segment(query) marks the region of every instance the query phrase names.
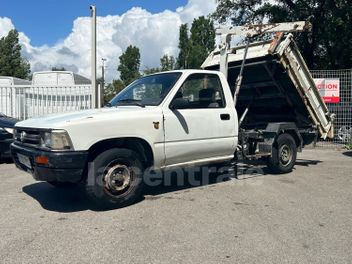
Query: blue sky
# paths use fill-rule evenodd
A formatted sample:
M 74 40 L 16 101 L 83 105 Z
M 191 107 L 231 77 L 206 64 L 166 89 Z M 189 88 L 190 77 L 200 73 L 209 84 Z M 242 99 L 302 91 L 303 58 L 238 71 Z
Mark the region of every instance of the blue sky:
M 65 38 L 71 31 L 73 22 L 77 17 L 90 15 L 89 7 L 92 3 L 97 6 L 99 16 L 114 15 L 121 15 L 133 7 L 141 7 L 152 13 L 156 13 L 161 12 L 167 9 L 175 11 L 177 7 L 186 5 L 187 0 L 158 1 L 154 0 L 103 0 L 97 1 L 75 0 L 63 0 L 59 1 L 49 0 L 0 0 L 0 17 L 6 17 L 10 18 L 15 26 L 18 30 L 26 33 L 30 38 L 33 45 L 39 46 L 45 44 L 53 45 L 58 41 Z
M 15 28 L 19 31 L 19 40 L 22 47 L 22 56 L 30 62 L 32 72 L 49 70 L 53 67 L 63 67 L 69 70 L 89 77 L 91 68 L 90 61 L 90 14 L 89 5 L 96 4 L 98 13 L 97 28 L 97 50 L 98 68 L 102 58 L 106 59 L 106 76 L 108 81 L 120 77 L 116 69 L 119 63 L 119 57 L 130 44 L 136 46 L 140 49 L 141 57 L 141 71 L 150 68 L 159 66 L 161 56 L 166 55 L 178 56 L 178 45 L 179 25 L 186 23 L 191 24 L 194 19 L 200 16 L 207 16 L 216 9 L 216 0 L 175 0 L 171 1 L 161 0 L 97 0 L 93 3 L 87 0 L 0 0 L 0 37 L 7 35 L 8 31 Z

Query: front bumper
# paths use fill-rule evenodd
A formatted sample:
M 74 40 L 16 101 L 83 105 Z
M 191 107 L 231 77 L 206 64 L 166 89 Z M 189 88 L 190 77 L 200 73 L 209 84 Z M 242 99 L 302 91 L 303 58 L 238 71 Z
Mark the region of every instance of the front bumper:
M 88 152 L 84 151 L 54 152 L 40 150 L 26 147 L 12 143 L 11 146 L 11 154 L 16 166 L 20 169 L 32 174 L 33 178 L 39 181 L 49 181 L 77 183 L 82 180 L 88 157 Z M 44 165 L 35 163 L 35 158 L 39 156 L 43 156 L 48 158 L 48 164 Z M 27 157 L 30 164 L 25 165 L 20 161 L 19 156 L 21 155 Z

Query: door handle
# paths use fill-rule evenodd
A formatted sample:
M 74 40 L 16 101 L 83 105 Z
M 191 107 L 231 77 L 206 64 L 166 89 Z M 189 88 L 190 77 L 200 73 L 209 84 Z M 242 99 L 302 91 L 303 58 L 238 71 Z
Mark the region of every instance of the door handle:
M 221 121 L 222 120 L 230 120 L 230 115 L 228 114 L 220 114 Z

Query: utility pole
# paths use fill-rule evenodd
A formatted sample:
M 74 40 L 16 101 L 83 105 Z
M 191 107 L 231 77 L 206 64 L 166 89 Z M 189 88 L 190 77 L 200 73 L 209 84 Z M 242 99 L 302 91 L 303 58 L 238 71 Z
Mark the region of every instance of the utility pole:
M 92 108 L 96 108 L 98 104 L 97 105 L 97 100 L 98 96 L 97 96 L 96 67 L 96 6 L 92 5 L 90 6 L 91 14 L 91 74 L 92 94 L 92 100 L 91 98 L 92 104 Z
M 104 58 L 100 59 L 102 60 L 102 87 L 104 90 L 105 84 L 105 63 L 106 59 Z

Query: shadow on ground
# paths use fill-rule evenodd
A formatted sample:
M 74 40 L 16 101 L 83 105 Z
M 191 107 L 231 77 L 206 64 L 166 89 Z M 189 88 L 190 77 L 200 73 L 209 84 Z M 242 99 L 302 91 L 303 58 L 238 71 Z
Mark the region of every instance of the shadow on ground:
M 146 200 L 152 200 L 161 198 L 163 194 L 175 192 L 195 188 L 200 188 L 205 186 L 214 185 L 225 181 L 234 180 L 247 180 L 254 177 L 261 177 L 270 174 L 269 170 L 262 164 L 247 162 L 238 164 L 237 171 L 237 175 L 235 175 L 233 167 L 231 167 L 216 173 L 212 172 L 211 170 L 207 172 L 202 169 L 202 173 L 190 173 L 180 174 L 166 173 L 161 177 L 153 180 L 154 184 L 149 184 L 144 191 L 144 195 L 137 203 Z M 106 211 L 115 209 L 113 208 L 105 208 L 97 207 L 85 194 L 84 187 L 56 188 L 45 182 L 39 182 L 23 187 L 23 192 L 38 201 L 43 208 L 50 211 L 63 212 L 68 213 L 88 210 L 99 211 Z M 296 165 L 299 166 L 307 166 L 316 165 L 322 161 L 316 160 L 306 160 L 298 159 Z M 281 175 L 274 175 L 279 177 Z
M 39 202 L 41 206 L 45 209 L 50 211 L 63 212 L 75 212 L 87 210 L 97 210 L 96 206 L 87 198 L 82 188 L 77 187 L 59 188 L 54 187 L 49 184 L 45 182 L 38 182 L 33 184 L 22 187 L 23 192 L 30 196 Z
M 349 157 L 352 157 L 352 151 L 345 151 L 347 152 L 343 152 L 342 154 Z
M 1 158 L 0 156 L 0 165 L 3 164 L 12 164 L 13 162 L 12 158 Z
M 33 198 L 38 201 L 42 208 L 51 211 L 68 213 L 71 212 L 76 212 L 88 210 L 97 211 L 95 212 L 113 210 L 117 208 L 97 206 L 85 193 L 83 186 L 61 188 L 57 188 L 45 182 L 39 182 L 22 187 L 22 191 Z M 154 200 L 152 198 L 160 195 L 193 188 L 214 184 L 232 179 L 233 178 L 216 175 L 209 175 L 209 177 L 200 177 L 197 175 L 190 180 L 187 175 L 183 175 L 183 177 L 177 177 L 157 179 L 157 181 L 153 181 L 158 184 L 154 186 L 146 186 L 142 198 L 137 201 L 136 204 L 144 200 Z
M 318 160 L 311 160 L 297 159 L 295 165 L 298 166 L 303 166 L 308 167 L 312 165 L 316 165 L 320 163 L 322 163 L 322 161 Z

